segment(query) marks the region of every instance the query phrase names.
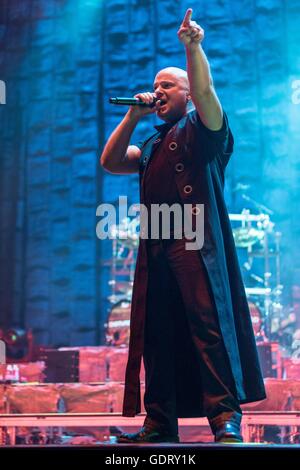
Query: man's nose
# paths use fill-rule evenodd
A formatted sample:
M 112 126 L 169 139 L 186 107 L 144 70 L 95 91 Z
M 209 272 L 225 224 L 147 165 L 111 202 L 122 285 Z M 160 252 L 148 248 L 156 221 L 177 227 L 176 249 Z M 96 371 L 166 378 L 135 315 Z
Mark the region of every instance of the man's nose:
M 158 87 L 157 89 L 156 87 L 155 94 L 157 98 L 159 98 L 163 96 L 163 94 Z

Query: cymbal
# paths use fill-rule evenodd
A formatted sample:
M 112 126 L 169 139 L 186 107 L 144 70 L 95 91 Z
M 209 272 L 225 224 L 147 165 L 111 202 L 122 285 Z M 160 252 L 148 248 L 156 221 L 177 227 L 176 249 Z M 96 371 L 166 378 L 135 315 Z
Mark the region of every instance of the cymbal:
M 269 250 L 266 252 L 262 250 L 260 251 L 251 251 L 250 256 L 253 257 L 259 257 L 263 258 L 268 257 L 275 257 L 280 255 L 280 252 L 276 250 L 275 251 L 271 250 Z
M 260 287 L 255 287 L 249 288 L 245 287 L 245 289 L 247 296 L 268 296 L 271 294 L 271 290 L 270 288 Z
M 260 230 L 250 227 L 240 227 L 233 229 L 233 235 L 236 246 L 240 248 L 246 248 L 250 247 L 263 239 L 265 234 L 264 230 Z
M 109 302 L 113 304 L 115 304 L 121 302 L 130 302 L 131 300 L 131 292 L 126 295 L 122 294 L 116 295 L 112 295 L 108 297 Z
M 232 221 L 237 222 L 237 221 L 244 222 L 259 222 L 270 219 L 269 218 L 269 216 L 265 214 L 251 214 L 247 211 L 243 211 L 242 213 L 236 214 L 230 213 L 228 218 Z

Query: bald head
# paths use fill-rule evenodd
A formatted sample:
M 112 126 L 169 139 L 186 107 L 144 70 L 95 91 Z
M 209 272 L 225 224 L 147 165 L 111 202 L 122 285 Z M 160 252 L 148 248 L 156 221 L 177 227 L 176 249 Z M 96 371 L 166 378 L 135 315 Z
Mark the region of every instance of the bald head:
M 159 76 L 164 75 L 168 75 L 172 76 L 177 79 L 181 86 L 187 90 L 189 90 L 189 84 L 187 72 L 183 69 L 176 67 L 168 67 L 163 69 L 158 72 L 155 78 L 155 82 Z
M 168 67 L 159 71 L 156 76 L 154 82 L 154 91 L 158 101 L 156 108 L 157 116 L 167 122 L 175 122 L 182 118 L 189 110 L 191 99 L 189 83 L 187 72 L 185 70 L 175 67 Z

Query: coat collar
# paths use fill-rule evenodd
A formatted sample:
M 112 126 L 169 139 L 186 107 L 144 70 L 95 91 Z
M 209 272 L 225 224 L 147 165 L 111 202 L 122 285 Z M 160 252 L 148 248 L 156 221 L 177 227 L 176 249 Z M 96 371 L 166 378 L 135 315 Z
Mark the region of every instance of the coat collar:
M 171 123 L 167 123 L 169 122 L 163 124 L 157 125 L 154 126 L 155 129 L 162 134 L 164 134 L 168 132 L 171 128 L 175 128 L 176 125 L 180 123 L 184 123 L 185 122 L 185 118 L 187 117 L 189 113 L 183 115 L 179 120 Z
M 155 125 L 154 127 L 158 132 L 162 134 L 167 132 L 169 130 L 174 126 L 174 123 L 163 123 L 165 124 Z

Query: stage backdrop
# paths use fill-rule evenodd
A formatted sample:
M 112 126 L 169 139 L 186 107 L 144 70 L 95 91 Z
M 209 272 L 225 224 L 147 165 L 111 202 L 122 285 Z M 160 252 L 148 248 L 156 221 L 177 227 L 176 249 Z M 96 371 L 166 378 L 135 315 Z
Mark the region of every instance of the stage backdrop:
M 273 218 L 282 234 L 284 251 L 283 264 L 284 284 L 300 283 L 300 257 L 298 247 L 300 235 L 299 207 L 300 195 L 300 136 L 299 127 L 300 107 L 294 88 L 300 78 L 300 0 L 212 0 L 208 1 L 132 0 L 0 0 L 0 80 L 6 84 L 6 104 L 0 104 L 0 183 L 0 304 L 1 324 L 5 326 L 18 325 L 33 329 L 37 342 L 54 346 L 98 344 L 103 341 L 103 326 L 108 310 L 110 243 L 96 238 L 96 207 L 103 202 L 117 202 L 119 195 L 127 195 L 130 203 L 139 201 L 137 176 L 113 176 L 102 171 L 98 161 L 105 141 L 124 113 L 124 109 L 108 105 L 108 96 L 132 95 L 139 91 L 152 90 L 153 77 L 160 68 L 171 65 L 185 67 L 184 47 L 177 40 L 176 32 L 187 7 L 194 7 L 194 18 L 206 29 L 204 47 L 210 61 L 216 89 L 229 116 L 236 143 L 235 152 L 227 172 L 226 198 L 231 212 L 238 212 L 244 207 L 256 210 L 242 198 L 241 191 L 275 212 Z M 140 123 L 133 140 L 138 140 L 148 135 L 155 121 L 152 117 Z

